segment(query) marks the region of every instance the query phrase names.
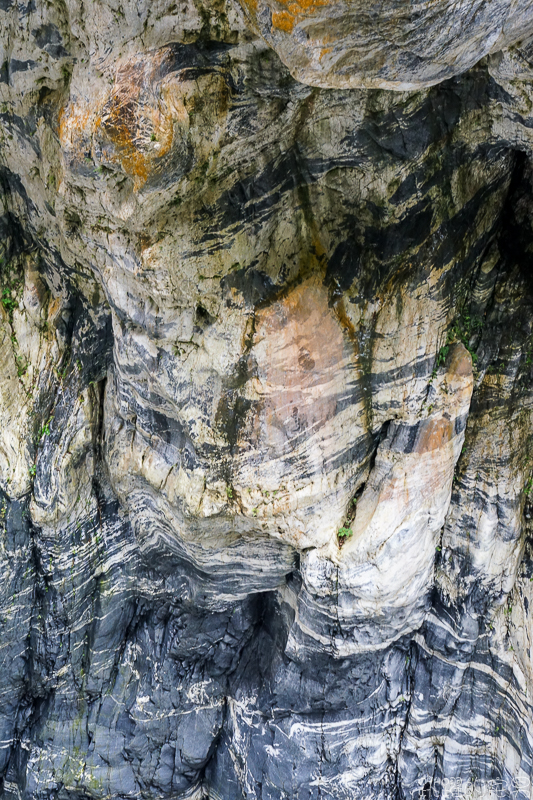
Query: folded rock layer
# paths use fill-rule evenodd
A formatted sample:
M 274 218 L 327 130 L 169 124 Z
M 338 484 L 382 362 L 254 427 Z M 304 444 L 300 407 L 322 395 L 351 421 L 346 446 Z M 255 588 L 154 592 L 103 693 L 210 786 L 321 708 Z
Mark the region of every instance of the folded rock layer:
M 531 621 L 533 565 L 531 546 L 533 355 L 533 8 L 530 3 L 394 3 L 242 1 L 124 4 L 0 0 L 0 684 L 0 796 L 9 800 L 176 800 L 450 800 L 459 796 L 527 800 L 533 790 Z
M 379 3 L 370 3 L 363 0 L 239 0 L 248 20 L 276 52 L 295 78 L 308 84 L 325 88 L 374 88 L 411 90 L 427 87 L 464 72 L 485 56 L 522 41 L 533 33 L 533 5 L 530 1 L 499 0 L 488 2 L 484 0 L 446 0 L 437 3 L 432 0 L 385 0 Z

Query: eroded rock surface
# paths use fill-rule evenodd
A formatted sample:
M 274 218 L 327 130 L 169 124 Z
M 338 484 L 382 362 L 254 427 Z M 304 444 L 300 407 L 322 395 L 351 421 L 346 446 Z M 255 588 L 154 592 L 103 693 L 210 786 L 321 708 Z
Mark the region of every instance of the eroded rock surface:
M 379 4 L 357 0 L 238 0 L 253 26 L 275 50 L 297 80 L 325 88 L 347 88 L 418 89 L 438 83 L 470 68 L 483 57 L 523 40 L 533 33 L 533 5 L 527 0 L 498 0 L 491 2 L 484 0 L 443 1 L 423 0 L 408 3 L 403 0 L 385 0 Z
M 0 352 L 3 364 L 0 385 L 0 795 L 7 800 L 211 798 L 218 800 L 403 800 L 470 797 L 527 799 L 532 794 L 531 523 L 532 508 L 533 244 L 533 8 L 527 3 L 386 4 L 362 8 L 356 3 L 210 3 L 16 3 L 0 0 Z M 417 93 L 352 87 L 414 87 Z

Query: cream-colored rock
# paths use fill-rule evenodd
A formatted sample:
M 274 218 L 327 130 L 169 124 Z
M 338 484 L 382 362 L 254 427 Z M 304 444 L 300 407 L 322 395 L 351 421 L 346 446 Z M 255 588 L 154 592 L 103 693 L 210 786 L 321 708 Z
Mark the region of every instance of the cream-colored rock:
M 31 506 L 32 519 L 40 526 L 53 527 L 77 518 L 84 519 L 93 502 L 92 493 L 92 479 L 94 471 L 93 439 L 96 420 L 95 399 L 93 391 L 85 390 L 79 397 L 66 421 L 58 431 L 52 414 L 48 422 L 47 432 L 41 433 L 36 464 L 36 475 Z
M 16 359 L 11 327 L 4 311 L 0 308 L 0 313 L 3 318 L 0 327 L 0 361 L 4 365 L 0 390 L 0 409 L 2 433 L 0 440 L 0 484 L 3 490 L 13 496 L 19 496 L 27 492 L 30 486 L 30 476 L 29 472 L 32 461 L 28 443 L 31 436 L 31 428 L 28 417 L 31 408 L 31 404 L 18 373 L 19 369 Z
M 49 303 L 49 294 L 37 272 L 34 253 L 26 257 L 16 257 L 12 263 L 3 266 L 3 280 L 4 284 L 1 307 L 0 342 L 3 371 L 0 389 L 0 414 L 2 429 L 0 440 L 0 484 L 9 496 L 19 497 L 27 493 L 31 487 L 34 468 L 34 449 L 36 433 L 41 424 L 37 408 L 39 397 L 39 385 L 43 376 L 52 372 L 54 364 L 59 362 L 61 349 L 52 334 L 61 308 L 60 302 Z
M 378 647 L 387 646 L 397 638 L 419 628 L 427 612 L 428 593 L 432 584 L 435 556 L 450 503 L 454 468 L 462 448 L 473 386 L 471 357 L 461 343 L 450 348 L 446 370 L 439 370 L 430 387 L 431 405 L 422 407 L 419 420 L 391 421 L 386 436 L 378 448 L 375 462 L 356 507 L 355 518 L 345 523 L 348 533 L 338 556 L 336 569 L 331 566 L 331 553 L 310 552 L 301 562 L 305 590 L 313 599 L 311 604 L 317 616 L 336 613 L 340 630 L 332 633 L 330 642 L 322 633 L 317 639 L 321 646 L 341 657 L 377 647 L 369 632 L 377 614 L 380 620 L 382 640 Z M 303 620 L 298 614 L 287 647 L 296 654 L 300 651 L 299 637 L 314 637 L 307 613 Z

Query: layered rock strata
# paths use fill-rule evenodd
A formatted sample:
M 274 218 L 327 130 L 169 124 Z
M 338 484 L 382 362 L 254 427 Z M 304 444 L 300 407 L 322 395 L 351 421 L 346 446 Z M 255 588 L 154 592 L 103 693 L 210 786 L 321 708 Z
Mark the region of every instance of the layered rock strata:
M 15 3 L 0 0 L 1 373 L 0 388 L 0 795 L 8 799 L 199 798 L 218 800 L 400 800 L 467 797 L 526 799 L 532 792 L 531 538 L 533 313 L 532 309 L 533 59 L 530 4 L 382 4 L 371 21 L 355 3 L 222 3 Z
M 484 0 L 445 1 L 438 3 L 426 0 L 409 3 L 399 0 L 387 0 L 378 4 L 355 0 L 239 0 L 249 22 L 277 53 L 296 79 L 322 88 L 371 88 L 412 90 L 427 87 L 464 72 L 488 54 L 498 53 L 533 34 L 533 5 L 528 1 L 499 0 L 489 3 Z

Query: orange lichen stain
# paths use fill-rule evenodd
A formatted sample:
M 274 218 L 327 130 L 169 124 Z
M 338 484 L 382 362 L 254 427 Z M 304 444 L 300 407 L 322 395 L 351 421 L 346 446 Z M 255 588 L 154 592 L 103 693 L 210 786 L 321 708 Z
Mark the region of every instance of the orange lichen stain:
M 72 159 L 82 160 L 87 154 L 91 147 L 91 139 L 95 128 L 97 101 L 91 103 L 85 100 L 80 101 L 72 100 L 61 111 L 59 115 L 59 135 L 62 151 Z
M 175 85 L 159 84 L 154 80 L 156 68 L 164 56 L 159 55 L 148 63 L 137 60 L 132 64 L 127 64 L 117 71 L 116 82 L 111 96 L 103 109 L 99 125 L 104 139 L 112 144 L 114 152 L 107 155 L 110 160 L 120 162 L 123 169 L 134 181 L 134 188 L 139 189 L 146 181 L 156 160 L 167 154 L 172 145 L 174 132 L 173 124 L 176 117 L 181 121 L 187 116 L 179 97 L 179 91 Z
M 290 12 L 294 14 L 305 13 L 309 14 L 314 12 L 320 8 L 329 6 L 331 4 L 330 0 L 278 0 L 278 5 L 288 8 Z
M 104 152 L 103 164 L 120 164 L 123 171 L 133 179 L 135 190 L 139 190 L 146 181 L 159 160 L 169 152 L 173 144 L 175 123 L 187 128 L 189 119 L 184 103 L 185 85 L 172 69 L 161 79 L 165 59 L 169 57 L 169 48 L 163 48 L 156 53 L 134 58 L 118 66 L 113 87 L 87 99 L 70 101 L 60 114 L 59 125 L 59 135 L 63 151 L 68 157 L 83 160 L 93 149 L 93 138 L 98 136 L 100 148 Z
M 116 152 L 107 156 L 112 161 L 118 160 L 127 174 L 134 179 L 134 186 L 138 189 L 146 180 L 149 172 L 146 155 L 139 146 L 139 132 L 140 122 L 137 104 L 138 88 L 132 83 L 121 83 L 115 89 L 109 101 L 102 111 L 102 116 L 97 127 L 101 128 L 105 139 L 112 143 Z
M 61 133 L 62 125 L 65 112 L 65 106 L 63 106 L 60 110 L 58 115 L 59 129 L 60 135 Z
M 90 124 L 92 113 L 90 107 L 87 105 L 78 106 L 74 105 L 70 107 L 67 114 L 65 108 L 60 112 L 59 127 L 59 134 L 62 145 L 66 145 L 75 146 L 77 141 L 86 131 Z
M 313 16 L 320 8 L 330 5 L 330 0 L 278 0 L 278 5 L 283 7 L 284 11 L 272 11 L 272 27 L 291 34 L 296 25 L 305 18 Z
M 47 330 L 52 331 L 59 316 L 63 307 L 62 302 L 62 297 L 52 298 L 49 303 L 46 310 L 47 316 L 46 318 L 47 326 L 45 326 Z
M 281 12 L 272 12 L 272 23 L 273 27 L 286 32 L 291 33 L 296 23 L 296 19 L 289 13 L 285 11 Z
M 275 3 L 271 0 L 267 0 L 266 5 L 270 7 L 275 6 L 272 10 L 272 29 L 276 29 L 291 34 L 294 28 L 301 20 L 311 16 L 319 9 L 331 5 L 332 0 L 278 0 Z M 239 0 L 244 9 L 257 21 L 259 9 L 259 4 L 258 0 Z

